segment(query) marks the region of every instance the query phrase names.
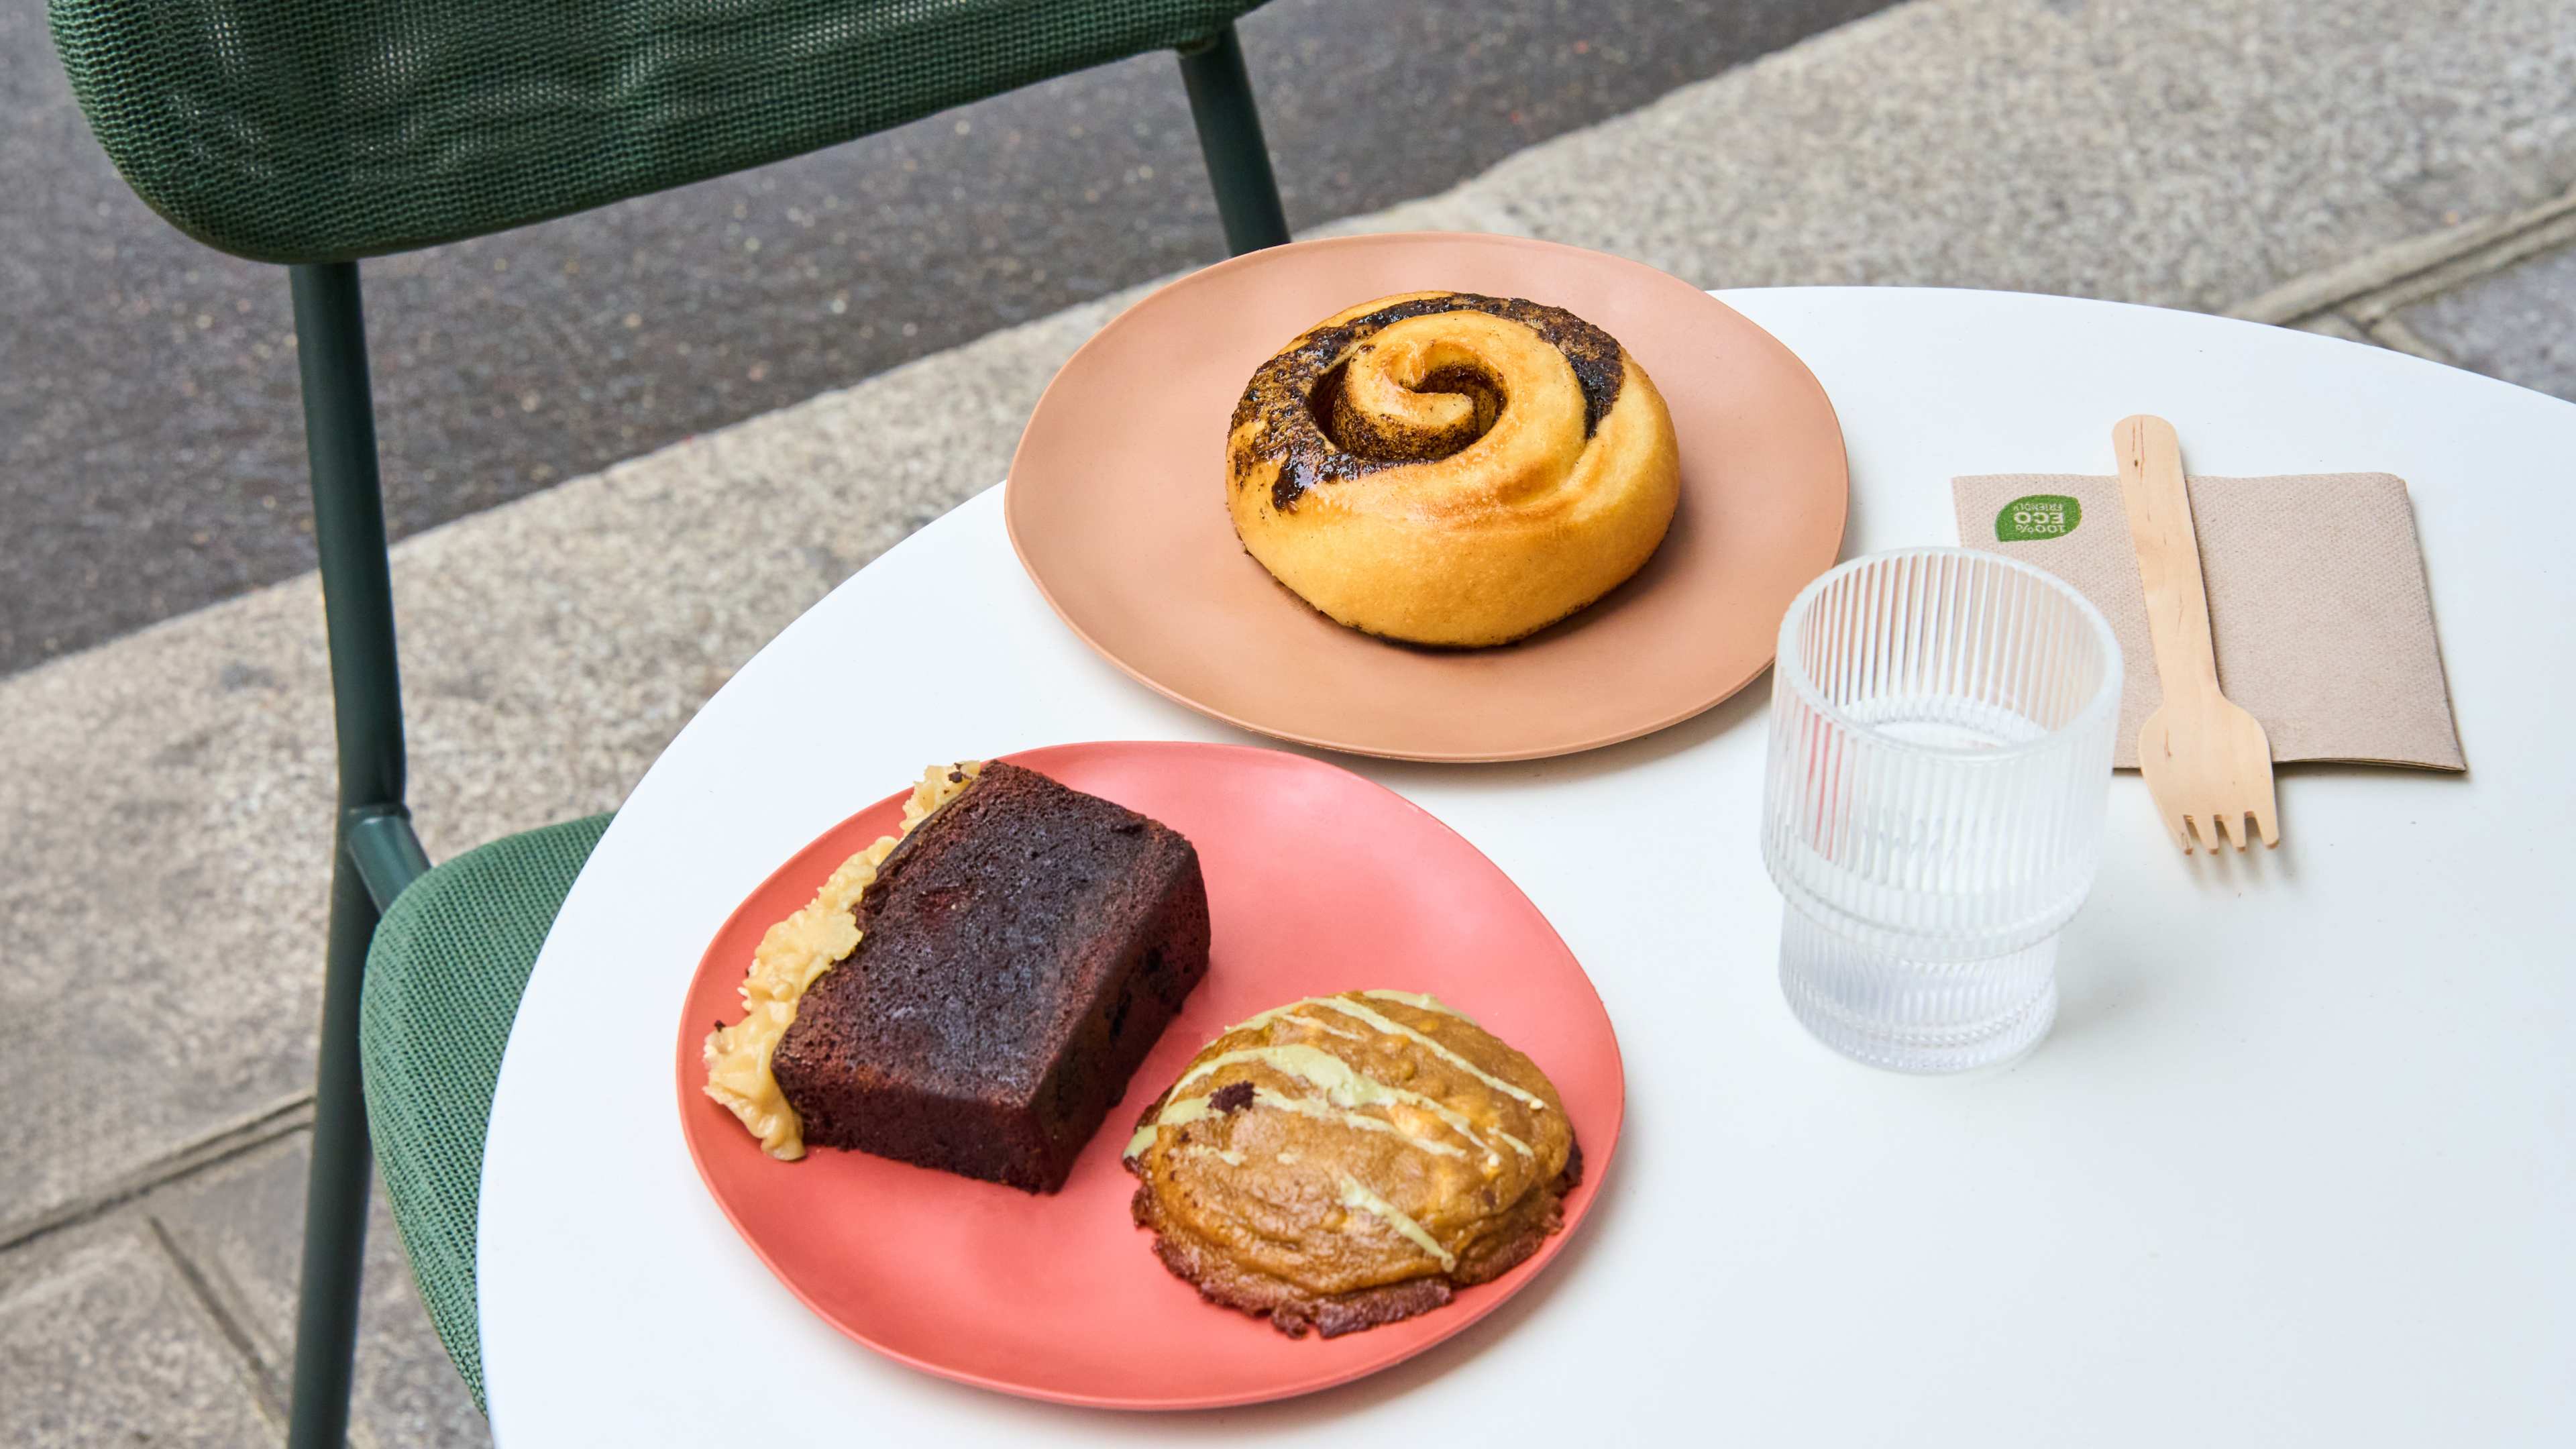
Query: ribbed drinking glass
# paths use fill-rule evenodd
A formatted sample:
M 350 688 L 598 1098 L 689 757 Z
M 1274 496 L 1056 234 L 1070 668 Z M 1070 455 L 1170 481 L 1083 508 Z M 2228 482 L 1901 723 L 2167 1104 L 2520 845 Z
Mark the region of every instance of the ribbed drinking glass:
M 1815 580 L 1793 603 L 1782 625 L 1773 684 L 1764 831 L 1765 860 L 1786 901 L 1780 973 L 1788 1005 L 1814 1036 L 1855 1059 L 1890 1069 L 1937 1074 L 1995 1064 L 2027 1052 L 2055 1020 L 2057 936 L 2088 894 L 2097 866 L 2121 683 L 2121 652 L 2105 618 L 2055 577 L 2013 559 L 1960 549 L 1920 547 L 1856 559 Z

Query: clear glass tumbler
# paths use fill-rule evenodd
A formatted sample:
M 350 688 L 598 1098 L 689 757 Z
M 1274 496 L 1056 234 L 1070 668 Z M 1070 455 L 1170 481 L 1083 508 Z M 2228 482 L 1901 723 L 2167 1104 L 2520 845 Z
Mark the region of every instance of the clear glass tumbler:
M 1924 1074 L 1966 1070 L 2010 1060 L 2037 1045 L 2055 1019 L 2057 935 L 2085 898 L 2096 872 L 2121 686 L 2121 652 L 2105 618 L 2055 577 L 2013 559 L 1955 548 L 1918 548 L 1862 557 L 1821 576 L 1794 601 L 1782 625 L 1773 685 L 1764 825 L 1765 860 L 1786 901 L 1781 964 L 1782 988 L 1796 1017 L 1825 1044 L 1870 1065 Z

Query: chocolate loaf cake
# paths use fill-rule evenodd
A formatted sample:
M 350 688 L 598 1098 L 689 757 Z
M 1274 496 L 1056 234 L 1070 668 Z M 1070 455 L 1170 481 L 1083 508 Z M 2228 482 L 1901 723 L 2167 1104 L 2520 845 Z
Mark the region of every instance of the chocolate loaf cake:
M 867 1152 L 1038 1192 L 1054 1191 L 1208 964 L 1209 912 L 1197 853 L 1182 835 L 1151 819 L 1023 768 L 994 762 L 893 847 L 855 907 L 859 944 L 808 986 L 770 1065 L 809 1142 Z

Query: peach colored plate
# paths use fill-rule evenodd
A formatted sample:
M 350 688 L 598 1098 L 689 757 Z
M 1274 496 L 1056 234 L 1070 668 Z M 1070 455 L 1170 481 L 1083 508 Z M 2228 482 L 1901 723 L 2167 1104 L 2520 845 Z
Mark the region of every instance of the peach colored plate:
M 1201 743 L 1088 743 L 1033 750 L 1006 758 L 1153 816 L 1188 835 L 1200 853 L 1214 921 L 1211 967 L 1056 1195 L 1039 1196 L 861 1154 L 822 1149 L 793 1164 L 773 1161 L 702 1088 L 701 1042 L 713 1022 L 738 1018 L 741 976 L 766 927 L 801 907 L 837 864 L 898 824 L 902 794 L 887 797 L 822 835 L 761 884 L 713 937 L 689 991 L 677 1041 L 677 1085 L 684 1136 L 707 1187 L 756 1254 L 813 1311 L 859 1342 L 923 1371 L 1005 1392 L 1075 1404 L 1134 1409 L 1206 1408 L 1283 1398 L 1339 1384 L 1393 1364 L 1465 1329 L 1531 1281 L 1580 1226 L 1613 1159 L 1623 1111 L 1623 1071 L 1613 1030 L 1591 982 L 1536 907 L 1474 846 L 1398 795 L 1336 767 L 1285 752 Z M 1225 1025 L 1301 996 L 1377 987 L 1427 991 L 1453 1004 L 1529 1055 L 1561 1090 L 1587 1172 L 1565 1206 L 1566 1229 L 1514 1270 L 1428 1315 L 1337 1339 L 1290 1340 L 1255 1318 L 1206 1304 L 1162 1267 L 1128 1213 L 1134 1182 L 1119 1161 L 1133 1119 Z
M 1515 760 L 1571 753 L 1647 734 L 1701 713 L 1740 689 L 1767 667 L 1786 606 L 1839 552 L 1849 487 L 1839 423 L 1819 383 L 1779 340 L 1690 284 L 1630 260 L 1556 244 L 1498 236 L 1421 233 L 1326 239 L 1255 252 L 1189 275 L 1140 301 L 1079 349 L 1048 387 L 1024 432 L 1007 481 L 1006 520 L 1014 546 L 1041 593 L 1077 634 L 1129 675 L 1186 706 L 1249 729 L 1314 746 L 1433 762 Z M 1332 622 L 1277 584 L 1235 539 L 1223 497 L 1223 449 L 1232 409 L 1254 368 L 1311 323 L 1379 295 L 1436 288 L 1521 297 L 1568 308 L 1617 336 L 1666 397 L 1679 439 L 1684 497 L 1670 534 L 1642 572 L 1594 606 L 1520 644 L 1484 651 L 1431 651 L 1378 641 Z

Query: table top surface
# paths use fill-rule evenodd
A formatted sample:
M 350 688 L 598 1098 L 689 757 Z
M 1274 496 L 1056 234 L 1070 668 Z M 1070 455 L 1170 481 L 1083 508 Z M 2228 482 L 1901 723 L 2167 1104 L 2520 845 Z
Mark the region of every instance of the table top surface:
M 2576 406 L 2412 358 L 2279 328 L 2115 304 L 1961 290 L 1785 289 L 1718 293 L 1801 354 L 1840 410 L 1854 486 L 1845 555 L 1955 538 L 1948 479 L 1973 472 L 2111 472 L 2110 423 L 2140 410 L 2174 419 L 2193 470 L 2227 475 L 2388 470 L 2411 485 L 2469 775 L 2305 765 L 2284 770 L 2277 854 L 2185 859 L 2165 840 L 2135 775 L 2115 777 L 2102 875 L 2062 944 L 2058 1027 L 2020 1066 L 1959 1080 L 1871 1072 L 1816 1046 L 1789 1017 L 1775 981 L 1780 905 L 1758 854 L 1765 681 L 1690 723 L 1604 751 L 1526 764 L 1438 767 L 1329 756 L 1431 809 L 1514 876 L 1587 966 L 1622 1037 L 1630 1107 L 1618 1165 L 1582 1234 L 1538 1282 L 1466 1334 L 1358 1385 L 1257 1409 L 1155 1417 L 1054 1407 L 953 1385 L 885 1361 L 808 1314 L 736 1236 L 698 1181 L 680 1137 L 670 1073 L 675 1013 L 707 938 L 756 882 L 823 829 L 940 761 L 1089 738 L 1255 739 L 1169 704 L 1088 652 L 1046 609 L 1006 544 L 998 489 L 975 498 L 855 575 L 754 658 L 683 731 L 631 795 L 562 909 L 523 1000 L 499 1083 L 481 1193 L 480 1309 L 492 1424 L 502 1445 L 1094 1441 L 1223 1439 L 1346 1445 L 1355 1415 L 1376 1443 L 1480 1429 L 1861 1443 L 2566 1441 L 2576 1404 L 2576 906 L 2563 880 L 2576 804 L 2576 654 L 2561 637 L 2576 612 Z

